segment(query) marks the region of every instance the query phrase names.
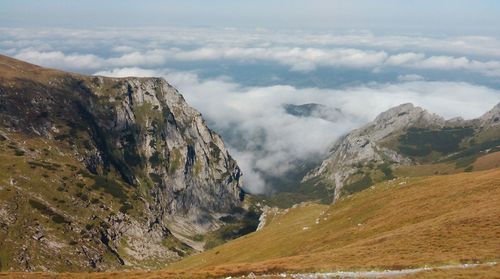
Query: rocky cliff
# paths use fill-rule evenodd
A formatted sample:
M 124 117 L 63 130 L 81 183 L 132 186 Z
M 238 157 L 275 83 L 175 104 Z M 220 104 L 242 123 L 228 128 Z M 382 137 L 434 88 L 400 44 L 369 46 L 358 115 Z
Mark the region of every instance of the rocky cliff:
M 200 113 L 188 105 L 176 89 L 160 78 L 111 78 L 86 76 L 45 69 L 0 55 L 0 169 L 0 269 L 27 270 L 102 270 L 124 266 L 154 267 L 158 264 L 181 257 L 192 250 L 195 236 L 217 229 L 224 224 L 223 219 L 242 204 L 243 195 L 240 169 L 227 151 L 221 138 L 207 127 Z
M 471 163 L 482 152 L 493 152 L 497 150 L 500 143 L 499 115 L 500 109 L 500 104 L 478 119 L 471 120 L 455 119 L 447 120 L 411 104 L 403 104 L 380 114 L 374 121 L 357 130 L 352 131 L 335 142 L 327 158 L 315 169 L 307 174 L 303 179 L 303 184 L 312 181 L 331 185 L 335 190 L 335 200 L 344 194 L 349 194 L 371 186 L 374 182 L 394 178 L 394 169 L 401 166 L 427 164 L 439 162 L 449 163 L 461 159 L 469 159 Z

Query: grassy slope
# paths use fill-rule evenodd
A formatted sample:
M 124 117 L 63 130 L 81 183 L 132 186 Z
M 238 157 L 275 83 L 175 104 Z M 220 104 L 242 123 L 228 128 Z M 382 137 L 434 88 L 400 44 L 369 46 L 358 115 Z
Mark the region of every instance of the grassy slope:
M 118 179 L 106 181 L 101 177 L 88 175 L 82 163 L 73 157 L 73 150 L 65 143 L 53 140 L 43 140 L 39 138 L 32 138 L 16 133 L 4 133 L 9 139 L 0 139 L 0 209 L 0 213 L 11 216 L 9 225 L 0 223 L 0 270 L 7 270 L 12 267 L 17 268 L 19 264 L 13 259 L 22 246 L 26 246 L 30 259 L 30 263 L 36 268 L 40 266 L 49 266 L 55 270 L 82 270 L 81 266 L 87 266 L 85 259 L 77 254 L 79 247 L 85 245 L 95 228 L 100 226 L 100 222 L 110 215 L 123 209 L 122 198 L 129 201 L 128 213 L 137 216 L 143 210 L 141 204 L 132 199 L 133 189 L 120 183 Z M 111 253 L 103 260 L 110 265 L 116 265 L 117 261 Z M 37 241 L 37 231 L 41 231 L 42 239 Z M 53 258 L 64 259 L 58 261 Z
M 194 277 L 217 276 L 255 272 L 267 273 L 281 271 L 316 271 L 399 268 L 465 262 L 488 261 L 500 258 L 500 203 L 500 169 L 425 178 L 415 178 L 381 183 L 360 193 L 344 198 L 334 205 L 305 204 L 269 218 L 269 223 L 264 229 L 174 264 L 166 271 L 128 273 L 127 276 L 150 278 L 164 277 Z M 95 276 L 124 276 L 119 273 L 108 273 Z M 435 271 L 441 273 L 449 271 Z
M 328 208 L 324 206 L 314 205 L 293 209 L 287 214 L 272 221 L 265 229 L 199 255 L 191 257 L 173 265 L 172 268 L 207 268 L 215 272 L 223 270 L 230 272 L 258 270 L 318 270 L 372 268 L 396 268 L 422 265 L 494 259 L 500 257 L 500 221 L 498 217 L 500 213 L 500 169 L 489 171 L 416 179 L 403 186 L 397 181 L 378 184 L 373 188 L 347 198 Z M 326 208 L 325 213 L 321 215 L 320 223 L 316 225 L 315 221 Z M 306 225 L 309 229 L 303 230 Z
M 481 127 L 478 122 L 470 122 L 470 126 L 464 127 L 447 127 L 438 129 L 420 128 L 412 127 L 404 131 L 393 134 L 380 142 L 382 146 L 396 151 L 412 160 L 417 165 L 402 165 L 394 164 L 389 158 L 385 158 L 385 163 L 368 162 L 358 168 L 356 174 L 350 176 L 342 190 L 341 195 L 353 193 L 366 188 L 376 183 L 396 177 L 413 177 L 449 174 L 496 168 L 500 163 L 500 155 L 491 155 L 500 152 L 500 126 Z M 478 160 L 483 158 L 482 164 L 475 164 Z

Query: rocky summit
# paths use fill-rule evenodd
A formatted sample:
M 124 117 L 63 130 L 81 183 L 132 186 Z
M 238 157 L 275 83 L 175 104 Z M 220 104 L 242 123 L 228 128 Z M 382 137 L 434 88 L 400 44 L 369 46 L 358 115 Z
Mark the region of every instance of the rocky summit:
M 111 78 L 96 76 L 86 76 L 46 69 L 0 55 L 0 269 L 5 270 L 107 270 L 122 267 L 157 267 L 188 254 L 204 244 L 199 235 L 219 229 L 227 218 L 241 212 L 243 197 L 241 171 L 226 149 L 221 137 L 207 127 L 200 113 L 188 105 L 179 92 L 162 78 Z

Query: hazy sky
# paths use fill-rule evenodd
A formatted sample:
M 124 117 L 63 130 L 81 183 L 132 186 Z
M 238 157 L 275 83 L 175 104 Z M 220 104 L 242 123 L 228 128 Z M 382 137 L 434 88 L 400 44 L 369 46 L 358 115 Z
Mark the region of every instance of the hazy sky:
M 496 0 L 325 0 L 185 0 L 87 0 L 83 1 L 69 0 L 1 0 L 0 5 L 0 27 L 27 27 L 40 26 L 85 28 L 90 27 L 173 26 L 204 26 L 262 28 L 339 29 L 365 29 L 381 32 L 413 32 L 495 34 L 499 32 L 500 20 L 500 1 Z

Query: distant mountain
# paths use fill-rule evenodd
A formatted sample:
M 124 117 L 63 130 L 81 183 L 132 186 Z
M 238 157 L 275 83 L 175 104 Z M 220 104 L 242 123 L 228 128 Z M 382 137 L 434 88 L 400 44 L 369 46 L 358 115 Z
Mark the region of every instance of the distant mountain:
M 122 267 L 158 267 L 170 261 L 175 260 L 203 246 L 203 235 L 229 224 L 237 234 L 238 225 L 244 216 L 241 171 L 226 149 L 221 138 L 207 127 L 199 112 L 188 105 L 176 89 L 160 78 L 111 78 L 73 74 L 39 67 L 0 55 L 0 270 L 49 270 L 56 271 L 107 270 Z
M 457 119 L 446 120 L 439 116 L 428 112 L 411 104 L 403 104 L 381 114 L 372 122 L 340 138 L 333 146 L 328 157 L 315 169 L 307 174 L 303 179 L 303 183 L 327 185 L 335 190 L 335 200 L 345 194 L 350 194 L 366 188 L 379 181 L 391 179 L 397 176 L 430 175 L 435 174 L 474 170 L 474 162 L 480 157 L 500 151 L 500 104 L 496 105 L 493 109 L 478 119 L 470 120 Z M 500 159 L 495 159 L 490 163 L 493 168 Z M 499 157 L 494 155 L 489 157 Z
M 333 122 L 337 122 L 343 119 L 345 116 L 340 109 L 336 108 L 332 108 L 324 105 L 313 103 L 309 103 L 307 104 L 296 105 L 292 104 L 285 104 L 283 107 L 288 114 L 293 115 L 299 117 L 309 117 L 318 118 Z

